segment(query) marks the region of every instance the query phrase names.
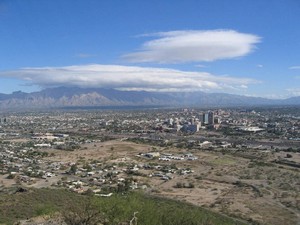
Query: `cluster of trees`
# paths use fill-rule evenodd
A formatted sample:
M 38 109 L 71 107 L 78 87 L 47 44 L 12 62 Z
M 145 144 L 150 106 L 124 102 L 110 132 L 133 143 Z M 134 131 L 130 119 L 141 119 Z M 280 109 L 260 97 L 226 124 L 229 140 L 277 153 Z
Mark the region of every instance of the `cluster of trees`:
M 175 186 L 173 187 L 176 188 L 193 188 L 196 186 L 194 184 L 190 182 L 191 183 L 185 184 L 186 183 L 177 182 Z

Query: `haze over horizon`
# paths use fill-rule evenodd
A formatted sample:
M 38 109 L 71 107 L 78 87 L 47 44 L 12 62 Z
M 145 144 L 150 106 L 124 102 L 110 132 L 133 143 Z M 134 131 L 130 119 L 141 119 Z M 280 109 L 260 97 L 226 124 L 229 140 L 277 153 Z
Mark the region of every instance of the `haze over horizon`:
M 58 0 L 48 1 L 20 0 L 12 1 L 2 0 L 0 4 L 0 93 L 9 93 L 20 90 L 26 92 L 36 91 L 49 87 L 68 86 L 102 88 L 111 88 L 119 90 L 152 91 L 164 92 L 177 91 L 191 91 L 218 92 L 270 98 L 286 98 L 300 95 L 300 42 L 300 30 L 296 28 L 300 19 L 300 2 L 296 0 L 264 0 L 255 2 L 246 0 L 180 1 L 84 1 Z

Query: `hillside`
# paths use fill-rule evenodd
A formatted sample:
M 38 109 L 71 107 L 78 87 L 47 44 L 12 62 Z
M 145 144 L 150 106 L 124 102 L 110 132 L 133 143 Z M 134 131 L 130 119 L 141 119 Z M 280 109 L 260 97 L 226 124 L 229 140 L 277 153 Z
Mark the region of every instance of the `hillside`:
M 91 197 L 87 195 L 81 195 L 58 189 L 26 189 L 21 192 L 12 192 L 9 194 L 1 192 L 0 197 L 0 224 L 13 224 L 18 221 L 22 220 L 27 225 L 33 225 L 35 219 L 25 219 L 40 216 L 45 225 L 48 220 L 52 222 L 48 224 L 79 224 L 98 224 L 111 225 L 128 224 L 133 217 L 134 212 L 137 212 L 138 224 L 149 225 L 202 225 L 206 224 L 217 225 L 241 225 L 246 224 L 238 220 L 227 217 L 186 203 L 148 196 L 138 193 L 132 193 L 125 195 L 115 194 L 111 197 L 107 198 Z

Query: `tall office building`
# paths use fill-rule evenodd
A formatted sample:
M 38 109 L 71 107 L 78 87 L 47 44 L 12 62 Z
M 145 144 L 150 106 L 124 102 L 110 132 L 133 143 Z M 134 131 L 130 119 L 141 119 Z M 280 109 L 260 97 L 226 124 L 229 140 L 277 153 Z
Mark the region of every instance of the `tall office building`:
M 203 123 L 207 125 L 213 125 L 214 123 L 214 113 L 210 111 L 208 113 L 204 113 L 202 117 L 203 117 L 202 120 Z
M 214 113 L 210 111 L 209 113 L 208 111 L 208 123 L 209 125 L 213 125 L 214 123 Z
M 203 116 L 203 120 L 204 124 L 208 124 L 208 113 L 204 113 Z

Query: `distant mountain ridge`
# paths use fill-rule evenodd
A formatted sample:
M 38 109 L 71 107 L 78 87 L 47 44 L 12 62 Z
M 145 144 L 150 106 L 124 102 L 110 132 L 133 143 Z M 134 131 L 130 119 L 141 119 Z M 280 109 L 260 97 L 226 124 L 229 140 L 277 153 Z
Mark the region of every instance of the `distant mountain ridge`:
M 249 97 L 245 96 L 221 93 L 187 92 L 157 92 L 135 91 L 121 91 L 112 89 L 94 88 L 64 87 L 59 87 L 55 88 L 49 88 L 38 92 L 26 93 L 20 91 L 9 94 L 0 94 L 0 109 L 17 109 L 44 108 L 93 106 L 192 106 L 196 107 L 241 106 L 276 105 L 300 105 L 300 96 L 286 99 L 269 99 L 257 97 Z

